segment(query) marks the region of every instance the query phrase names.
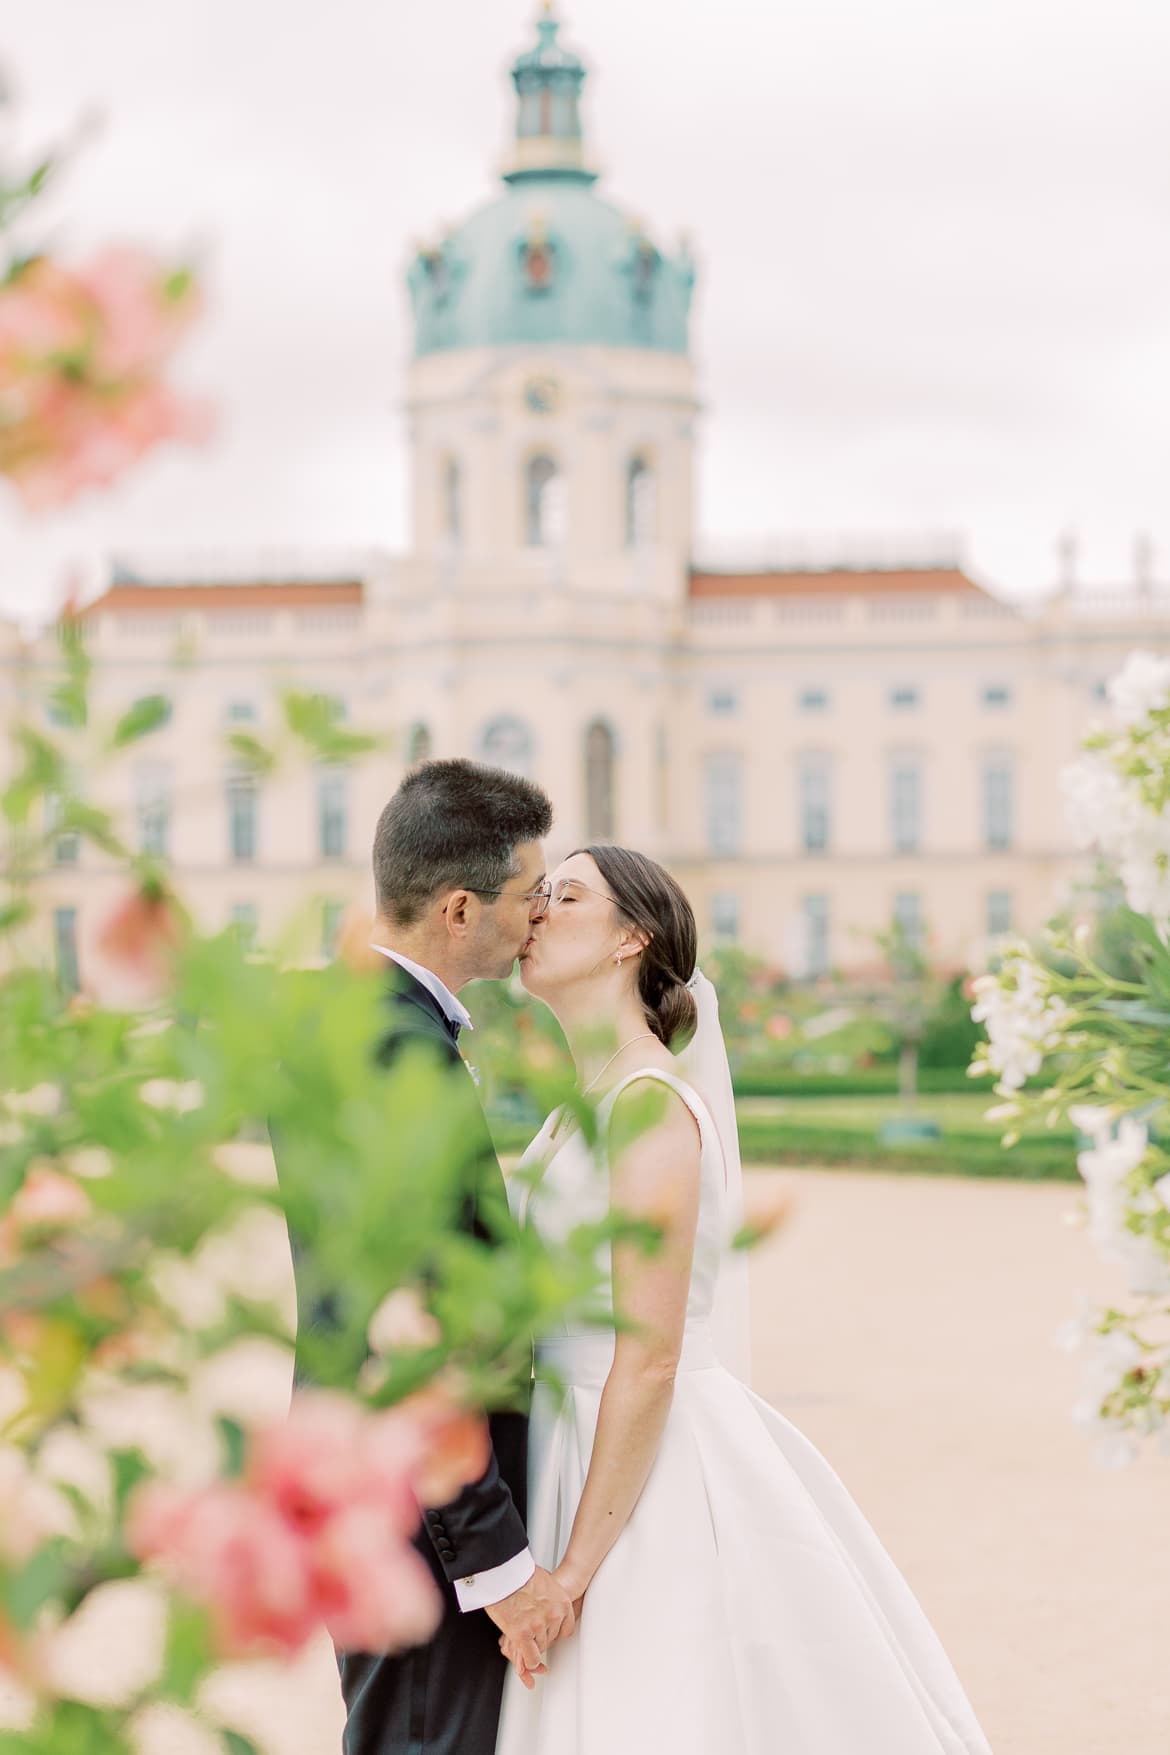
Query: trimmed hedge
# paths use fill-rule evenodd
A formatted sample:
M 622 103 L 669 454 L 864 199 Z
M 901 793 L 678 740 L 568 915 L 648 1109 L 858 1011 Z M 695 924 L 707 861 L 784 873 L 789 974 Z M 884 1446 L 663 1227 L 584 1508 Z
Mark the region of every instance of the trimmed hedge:
M 1073 1137 L 1048 1134 L 1025 1138 L 1005 1149 L 996 1137 L 984 1134 L 944 1133 L 940 1139 L 884 1145 L 873 1129 L 803 1125 L 795 1119 L 759 1119 L 740 1117 L 740 1145 L 745 1163 L 852 1167 L 883 1171 L 901 1171 L 1034 1181 L 1079 1181 Z
M 854 1168 L 877 1171 L 1041 1181 L 1079 1182 L 1073 1134 L 1047 1133 L 1023 1137 L 1014 1147 L 1004 1148 L 996 1136 L 985 1133 L 945 1132 L 940 1139 L 883 1144 L 872 1124 L 860 1127 L 802 1124 L 797 1118 L 740 1117 L 740 1142 L 745 1164 Z M 493 1117 L 493 1135 L 500 1155 L 516 1156 L 525 1149 L 536 1131 L 535 1127 Z
M 837 1074 L 821 1071 L 802 1072 L 787 1070 L 770 1073 L 745 1072 L 734 1077 L 734 1089 L 738 1096 L 769 1097 L 865 1096 L 898 1094 L 898 1076 L 896 1067 L 879 1066 Z M 954 1068 L 920 1068 L 916 1085 L 921 1095 L 945 1095 L 994 1092 L 995 1080 L 990 1078 L 969 1078 L 963 1070 Z

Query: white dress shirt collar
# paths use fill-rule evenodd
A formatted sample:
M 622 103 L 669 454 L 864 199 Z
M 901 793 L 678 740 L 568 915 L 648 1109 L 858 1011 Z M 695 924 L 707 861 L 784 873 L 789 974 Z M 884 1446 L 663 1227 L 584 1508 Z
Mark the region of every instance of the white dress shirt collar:
M 433 972 L 402 954 L 381 945 L 371 943 L 370 947 L 397 964 L 428 990 L 440 1005 L 446 1017 L 461 1028 L 473 1030 L 474 1026 L 469 1013 L 456 996 L 452 994 L 441 979 Z

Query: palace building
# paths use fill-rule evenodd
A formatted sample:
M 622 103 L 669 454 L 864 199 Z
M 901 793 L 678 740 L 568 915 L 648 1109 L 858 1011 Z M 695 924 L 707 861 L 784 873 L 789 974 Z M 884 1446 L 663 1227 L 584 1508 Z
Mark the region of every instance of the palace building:
M 210 926 L 233 919 L 269 937 L 308 895 L 319 904 L 324 951 L 347 904 L 369 902 L 368 849 L 377 812 L 408 766 L 426 756 L 463 754 L 533 775 L 555 799 L 554 857 L 590 840 L 621 840 L 663 859 L 690 892 L 707 941 L 738 942 L 796 977 L 874 965 L 874 934 L 897 918 L 942 964 L 961 966 L 993 936 L 1038 927 L 1085 866 L 1064 825 L 1057 781 L 1112 674 L 1135 645 L 1170 650 L 1169 600 L 1143 572 L 1132 589 L 1093 597 L 1066 586 L 1027 612 L 1000 599 L 944 554 L 914 563 L 717 571 L 696 564 L 693 464 L 699 401 L 688 320 L 696 267 L 685 247 L 670 250 L 605 196 L 589 164 L 579 113 L 585 70 L 547 11 L 514 67 L 516 134 L 498 197 L 413 257 L 407 275 L 415 342 L 405 388 L 412 451 L 411 552 L 302 566 L 122 566 L 84 614 L 99 696 L 111 709 L 160 691 L 173 703 L 169 724 L 109 776 L 110 795 L 140 842 L 169 857 L 187 898 Z M 353 726 L 386 734 L 387 752 L 355 771 L 316 770 L 260 787 L 223 755 L 225 730 L 271 726 L 281 685 L 329 694 Z M 97 855 L 63 844 L 42 885 L 63 967 L 75 967 L 115 880 Z M 0 666 L 35 668 L 52 655 L 48 638 L 21 655 L 0 636 Z

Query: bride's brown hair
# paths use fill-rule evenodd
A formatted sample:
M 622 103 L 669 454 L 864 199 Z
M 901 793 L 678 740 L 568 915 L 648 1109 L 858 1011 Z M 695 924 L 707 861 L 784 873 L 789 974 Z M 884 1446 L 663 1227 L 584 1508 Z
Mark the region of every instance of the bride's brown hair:
M 648 939 L 638 962 L 638 990 L 649 1028 L 672 1052 L 679 1052 L 693 1036 L 698 1020 L 695 1000 L 687 985 L 696 970 L 697 932 L 693 910 L 681 887 L 668 871 L 649 857 L 630 849 L 601 843 L 577 850 L 592 858 L 612 893 L 621 919 Z

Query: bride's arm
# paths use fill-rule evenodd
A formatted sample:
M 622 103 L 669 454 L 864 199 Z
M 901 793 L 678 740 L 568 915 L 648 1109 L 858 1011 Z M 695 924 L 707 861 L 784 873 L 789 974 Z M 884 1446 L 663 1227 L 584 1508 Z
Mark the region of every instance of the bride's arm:
M 613 1286 L 615 1310 L 634 1326 L 617 1334 L 614 1360 L 603 1391 L 591 1460 L 566 1552 L 555 1575 L 577 1602 L 630 1517 L 651 1468 L 670 1407 L 684 1329 L 699 1208 L 700 1137 L 696 1120 L 677 1094 L 667 1091 L 665 1116 L 623 1149 L 613 1144 L 611 1160 L 611 1207 L 617 1212 L 649 1219 L 662 1230 L 662 1246 L 651 1255 L 634 1243 L 614 1245 Z M 636 1085 L 618 1097 L 611 1122 L 611 1142 L 619 1141 L 645 1098 Z

